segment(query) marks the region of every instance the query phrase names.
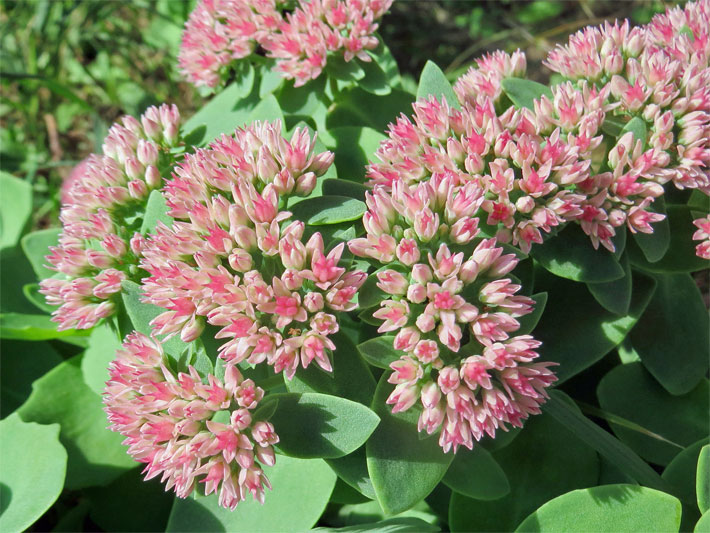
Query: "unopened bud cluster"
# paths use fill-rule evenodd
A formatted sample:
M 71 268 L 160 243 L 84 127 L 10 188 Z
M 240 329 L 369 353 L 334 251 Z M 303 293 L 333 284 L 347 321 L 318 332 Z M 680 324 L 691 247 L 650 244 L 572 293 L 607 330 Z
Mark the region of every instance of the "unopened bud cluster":
M 376 272 L 377 287 L 388 296 L 371 315 L 382 322 L 377 332 L 397 334 L 392 340 L 394 349 L 403 352 L 402 358 L 390 365 L 394 372 L 388 380 L 396 386 L 387 401 L 396 413 L 420 404 L 419 430 L 432 433 L 441 428 L 439 443 L 445 451 L 456 450 L 460 444 L 469 448 L 486 433 L 493 436 L 498 428 L 507 430 L 506 425 L 520 426 L 526 417 L 539 412 L 539 406 L 546 398 L 545 388 L 556 380 L 546 363 L 533 363 L 539 343 L 529 335 L 511 336 L 520 329 L 519 318 L 533 311 L 534 300 L 517 294 L 521 287 L 505 276 L 518 264 L 515 254 L 505 254 L 494 238 L 481 240 L 475 215 L 484 201 L 481 190 L 472 183 L 462 185 L 453 177 L 434 176 L 426 182 L 408 184 L 401 180 L 392 183 L 391 192 L 379 184 L 367 197 L 368 210 L 363 219 L 368 236 L 350 241 L 349 246 L 354 254 L 376 260 L 386 266 Z
M 93 155 L 83 163 L 83 174 L 75 178 L 65 195 L 66 199 L 60 214 L 62 229 L 58 245 L 50 248 L 51 253 L 46 259 L 58 274 L 41 282 L 40 292 L 45 295 L 48 303 L 60 306 L 53 314 L 53 320 L 59 324 L 59 329 L 76 328 L 80 329 L 91 328 L 100 320 L 113 314 L 115 307 L 114 297 L 121 289 L 121 281 L 131 278 L 137 265 L 144 239 L 139 232 L 142 218 L 138 216 L 143 212 L 150 192 L 162 185 L 161 165 L 169 166 L 173 159 L 169 150 L 178 144 L 180 116 L 176 106 L 164 105 L 147 109 L 140 120 L 127 116 L 111 127 L 103 145 L 104 155 Z
M 265 488 L 271 487 L 262 469 L 262 465 L 271 466 L 276 462 L 273 447 L 279 440 L 270 422 L 253 420 L 253 413 L 265 393 L 249 379 L 244 379 L 235 365 L 227 365 L 222 381 L 211 374 L 202 378 L 191 365 L 186 373 L 174 373 L 168 366 L 160 343 L 135 331 L 126 338 L 110 367 L 104 398 L 111 429 L 126 437 L 123 443 L 128 446 L 128 453 L 145 465 L 145 480 L 158 477 L 181 498 L 186 498 L 199 484 L 203 484 L 205 494 L 219 492 L 219 505 L 233 510 L 249 493 L 263 504 Z
M 179 334 L 186 343 L 198 337 L 207 323 L 220 328 L 215 337 L 228 340 L 220 346 L 220 357 L 229 362 L 266 363 L 291 378 L 299 366 L 306 368 L 313 360 L 326 371 L 331 371 L 329 352 L 335 348 L 330 336 L 339 330 L 336 313 L 355 309 L 355 294 L 367 276 L 359 270 L 347 270 L 339 264 L 344 245 L 340 244 L 328 252 L 319 232 L 305 239 L 305 223 L 292 219 L 285 207 L 290 197 L 309 195 L 333 161 L 333 153 L 314 153 L 314 141 L 305 130 L 297 129 L 289 142 L 282 136 L 280 123 L 257 122 L 185 158 L 164 188 L 170 215 L 176 219 L 171 228 L 161 225 L 146 245 L 141 266 L 151 275 L 144 280 L 145 300 L 166 309 L 152 323 L 155 334 Z

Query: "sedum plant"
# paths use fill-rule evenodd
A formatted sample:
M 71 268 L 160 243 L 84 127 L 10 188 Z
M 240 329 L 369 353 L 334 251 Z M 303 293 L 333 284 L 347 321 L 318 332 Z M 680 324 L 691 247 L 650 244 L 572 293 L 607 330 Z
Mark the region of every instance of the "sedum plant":
M 67 190 L 59 229 L 26 233 L 28 184 L 4 174 L 1 183 L 17 197 L 17 205 L 3 207 L 3 267 L 18 286 L 3 301 L 0 332 L 11 375 L 23 376 L 8 389 L 14 398 L 3 409 L 1 482 L 13 492 L 0 517 L 2 530 L 21 531 L 56 512 L 63 527 L 170 531 L 408 530 L 417 531 L 563 530 L 702 531 L 708 524 L 708 313 L 691 273 L 707 272 L 710 180 L 710 2 L 703 0 L 672 8 L 639 28 L 621 21 L 584 29 L 550 51 L 544 63 L 551 73 L 548 85 L 528 80 L 525 54 L 497 51 L 479 59 L 452 85 L 437 65 L 428 62 L 412 95 L 376 31 L 390 0 L 201 0 L 187 20 L 178 63 L 186 79 L 217 94 L 187 121 L 171 104 L 149 108 L 139 120 L 127 116 L 109 130 L 101 154 L 90 156 Z M 20 372 L 28 345 L 41 354 L 30 371 Z M 129 511 L 114 508 L 123 499 L 132 501 Z M 5 225 L 5 209 L 17 219 Z

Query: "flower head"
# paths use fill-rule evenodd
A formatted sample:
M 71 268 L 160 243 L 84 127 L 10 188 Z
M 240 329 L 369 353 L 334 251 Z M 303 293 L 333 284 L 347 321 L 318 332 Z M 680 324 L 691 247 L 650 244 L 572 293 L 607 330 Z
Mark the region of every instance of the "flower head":
M 252 420 L 252 414 L 265 392 L 242 376 L 236 366 L 227 364 L 223 381 L 212 375 L 202 376 L 190 365 L 187 372 L 173 372 L 168 366 L 159 343 L 137 332 L 128 335 L 109 368 L 110 375 L 104 394 L 104 402 L 112 430 L 124 435 L 129 454 L 146 465 L 144 471 L 146 480 L 160 475 L 163 482 L 181 498 L 187 497 L 199 483 L 203 483 L 206 494 L 219 491 L 219 505 L 233 510 L 250 492 L 256 500 L 263 502 L 265 488 L 271 488 L 261 465 L 273 466 L 275 459 L 273 445 L 279 440 L 270 422 Z
M 521 425 L 521 420 L 538 411 L 546 396 L 544 389 L 556 379 L 547 367 L 552 363 L 533 363 L 540 343 L 528 335 L 513 336 L 520 328 L 519 318 L 531 312 L 535 303 L 531 298 L 517 294 L 521 287 L 506 275 L 518 264 L 515 254 L 505 254 L 494 238 L 480 239 L 477 214 L 484 200 L 482 188 L 474 181 L 460 182 L 449 176 L 434 175 L 426 181 L 409 184 L 402 180 L 393 181 L 390 190 L 379 184 L 367 196 L 368 212 L 362 217 L 368 235 L 349 242 L 351 252 L 386 265 L 375 272 L 377 287 L 388 296 L 371 315 L 382 322 L 377 332 L 394 334 L 393 347 L 402 352 L 402 357 L 391 365 L 393 372 L 388 380 L 396 386 L 387 401 L 395 412 L 406 411 L 421 401 L 419 430 L 431 433 L 441 428 L 440 444 L 445 451 L 454 450 L 461 444 L 470 447 L 486 433 L 493 435 L 496 428 Z
M 293 219 L 285 207 L 290 196 L 308 196 L 334 159 L 330 152 L 314 153 L 314 141 L 305 130 L 295 130 L 290 142 L 281 136 L 281 123 L 262 123 L 258 122 L 186 157 L 165 187 L 169 213 L 176 221 L 171 228 L 159 226 L 155 235 L 147 242 L 141 266 L 151 275 L 144 280 L 145 300 L 166 310 L 151 322 L 156 334 L 179 334 L 187 342 L 200 335 L 205 322 L 220 328 L 215 337 L 228 340 L 220 347 L 220 356 L 228 362 L 266 363 L 291 378 L 299 366 L 306 367 L 313 361 L 326 371 L 331 370 L 328 354 L 335 347 L 329 336 L 338 331 L 337 313 L 354 309 L 356 292 L 365 279 L 365 273 L 339 266 L 344 244 L 327 249 L 319 232 L 305 239 L 305 223 Z
M 224 80 L 235 61 L 249 57 L 256 49 L 282 22 L 282 17 L 276 0 L 201 0 L 189 17 L 184 30 L 178 61 L 180 69 L 187 79 L 197 86 L 215 87 Z
M 502 94 L 501 81 L 509 77 L 523 78 L 526 72 L 526 58 L 523 52 L 518 50 L 511 55 L 501 51 L 490 53 L 476 60 L 476 66 L 472 66 L 466 73 L 457 80 L 454 89 L 460 101 L 474 105 L 487 99 L 497 102 Z
M 466 188 L 469 192 L 460 198 L 475 196 L 482 199 L 467 216 L 478 216 L 502 242 L 513 242 L 526 252 L 555 226 L 578 218 L 582 213 L 581 204 L 586 197 L 578 192 L 578 184 L 589 178 L 592 152 L 602 141 L 600 130 L 607 108 L 602 97 L 596 92 L 566 85 L 553 88 L 553 99 L 545 97 L 537 103 L 536 111 L 511 107 L 499 115 L 490 97 L 474 103 L 464 103 L 461 110 L 433 99 L 415 102 L 413 121 L 403 115 L 389 129 L 389 138 L 382 142 L 376 154 L 381 163 L 372 163 L 367 170 L 371 185 L 381 185 L 391 190 L 400 181 L 407 186 L 423 182 L 450 183 L 453 191 Z M 465 222 L 459 221 L 456 230 L 466 239 Z M 459 211 L 465 203 L 455 202 L 450 209 Z
M 168 150 L 177 144 L 180 118 L 177 108 L 173 106 L 150 107 L 139 120 L 127 116 L 111 127 L 103 145 L 104 155 L 92 155 L 82 163 L 81 173 L 74 177 L 71 187 L 62 193 L 65 201 L 60 214 L 62 230 L 58 246 L 51 248 L 47 260 L 58 275 L 42 281 L 40 290 L 46 297 L 48 303 L 60 306 L 53 314 L 53 320 L 59 324 L 59 329 L 91 327 L 114 312 L 114 295 L 120 291 L 122 281 L 135 275 L 144 237 L 138 233 L 142 219 L 136 216 L 129 222 L 129 216 L 141 213 L 151 191 L 161 186 L 163 181 L 158 166 L 169 165 L 175 160 Z
M 368 63 L 371 59 L 367 52 L 377 47 L 379 41 L 375 35 L 378 25 L 377 21 L 387 12 L 393 0 L 300 0 L 295 10 L 291 13 L 287 14 L 284 21 L 279 27 L 263 44 L 269 55 L 277 60 L 276 68 L 284 77 L 295 81 L 295 86 L 299 86 L 319 76 L 326 64 L 329 56 L 341 55 L 347 63 L 356 57 Z

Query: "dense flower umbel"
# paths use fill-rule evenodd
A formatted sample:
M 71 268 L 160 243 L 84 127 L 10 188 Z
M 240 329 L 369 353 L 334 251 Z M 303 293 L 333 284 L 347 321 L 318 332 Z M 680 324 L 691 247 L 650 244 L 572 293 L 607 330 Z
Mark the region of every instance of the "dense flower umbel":
M 391 5 L 393 0 L 300 0 L 295 10 L 286 15 L 286 19 L 264 44 L 269 56 L 278 59 L 276 68 L 285 78 L 295 80 L 295 86 L 299 86 L 319 76 L 327 62 L 329 54 L 342 55 L 346 63 L 356 57 L 365 62 L 372 61 L 367 52 L 377 47 L 379 41 L 374 35 L 378 27 L 377 21 L 384 15 Z
M 459 78 L 453 88 L 461 102 L 466 102 L 473 105 L 491 98 L 496 103 L 502 94 L 501 82 L 504 78 L 513 77 L 524 78 L 526 71 L 526 58 L 524 53 L 519 50 L 510 55 L 502 51 L 490 53 L 481 58 L 476 60 L 476 66 L 471 67 L 464 75 Z
M 178 60 L 181 71 L 190 82 L 197 86 L 215 87 L 225 79 L 234 62 L 252 55 L 257 49 L 278 27 L 283 20 L 277 0 L 201 0 L 190 15 L 185 27 Z
M 293 11 L 283 16 L 286 1 L 276 0 L 202 0 L 190 16 L 185 29 L 179 58 L 180 68 L 187 78 L 197 86 L 215 87 L 226 78 L 234 62 L 260 52 L 276 59 L 276 70 L 286 78 L 295 80 L 295 87 L 319 76 L 327 62 L 329 53 L 341 55 L 347 63 L 356 57 L 363 61 L 372 60 L 367 52 L 377 47 L 379 41 L 375 36 L 379 20 L 389 8 L 393 0 L 299 0 Z
M 484 99 L 474 104 L 464 103 L 461 111 L 434 99 L 415 102 L 413 122 L 403 115 L 389 129 L 389 138 L 382 142 L 376 154 L 382 163 L 370 164 L 368 172 L 371 185 L 383 185 L 390 189 L 396 181 L 411 184 L 445 176 L 457 186 L 467 185 L 485 199 L 480 203 L 480 212 L 468 213 L 479 217 L 496 230 L 499 241 L 511 242 L 527 252 L 534 243 L 542 243 L 542 232 L 550 232 L 551 228 L 567 221 L 578 219 L 583 213 L 581 205 L 586 196 L 578 191 L 578 184 L 590 178 L 591 152 L 601 141 L 600 128 L 606 108 L 598 93 L 566 86 L 555 87 L 553 100 L 545 99 L 546 114 L 539 118 L 532 110 L 509 108 L 498 116 L 491 99 Z
M 505 428 L 506 423 L 517 426 L 530 414 L 535 414 L 546 397 L 545 388 L 556 379 L 547 367 L 552 363 L 531 363 L 539 355 L 533 350 L 541 344 L 528 335 L 510 338 L 521 327 L 518 318 L 532 312 L 533 299 L 516 294 L 521 287 L 503 276 L 514 268 L 519 260 L 512 254 L 504 254 L 494 239 L 482 239 L 472 248 L 479 231 L 475 214 L 484 200 L 481 189 L 473 182 L 458 186 L 454 178 L 434 176 L 427 182 L 409 186 L 401 180 L 393 182 L 391 195 L 380 184 L 367 196 L 368 210 L 363 219 L 368 237 L 352 240 L 349 245 L 353 254 L 372 258 L 391 267 L 377 271 L 378 287 L 389 296 L 372 315 L 383 322 L 377 331 L 397 333 L 392 343 L 395 349 L 406 353 L 392 365 L 393 373 L 389 381 L 397 386 L 386 402 L 394 405 L 393 412 L 407 410 L 420 400 L 423 407 L 418 429 L 432 433 L 442 426 L 440 444 L 446 452 L 463 444 L 469 448 L 486 433 L 493 435 L 497 427 Z M 468 252 L 457 251 L 463 245 L 472 250 Z
M 139 120 L 127 116 L 111 127 L 103 145 L 104 155 L 93 155 L 83 162 L 82 173 L 75 178 L 70 189 L 64 192 L 66 200 L 59 216 L 63 226 L 58 246 L 50 248 L 49 263 L 60 275 L 42 281 L 40 292 L 45 295 L 48 303 L 61 306 L 53 313 L 53 320 L 59 323 L 59 329 L 91 327 L 114 312 L 113 295 L 121 289 L 121 281 L 131 276 L 136 268 L 143 240 L 138 231 L 141 220 L 126 222 L 143 208 L 151 190 L 162 186 L 162 178 L 158 167 L 172 162 L 169 149 L 177 144 L 180 116 L 176 106 L 163 105 L 159 108 L 150 107 Z
M 696 255 L 702 258 L 710 260 L 710 216 L 707 217 L 696 219 L 693 224 L 698 228 L 693 235 L 692 239 L 702 241 L 696 247 Z
M 128 453 L 145 465 L 146 480 L 161 475 L 167 489 L 173 489 L 180 498 L 186 498 L 199 483 L 203 483 L 206 494 L 219 491 L 219 505 L 233 510 L 249 493 L 263 504 L 264 489 L 271 487 L 260 465 L 274 466 L 275 457 L 272 445 L 279 441 L 272 425 L 264 421 L 252 421 L 252 413 L 265 393 L 249 379 L 244 380 L 235 365 L 227 365 L 223 381 L 210 374 L 204 378 L 190 365 L 188 372 L 175 374 L 165 365 L 161 344 L 135 331 L 128 336 L 109 368 L 110 377 L 106 385 L 104 399 L 111 429 L 126 437 L 123 443 L 129 446 Z
M 317 232 L 305 241 L 303 222 L 289 220 L 291 214 L 283 209 L 290 195 L 308 195 L 333 161 L 332 152 L 314 153 L 314 142 L 306 131 L 296 130 L 290 142 L 281 137 L 281 123 L 257 123 L 185 158 L 165 188 L 170 215 L 177 220 L 170 229 L 162 225 L 146 245 L 142 265 L 151 275 L 144 280 L 145 300 L 167 309 L 152 322 L 156 334 L 179 333 L 186 342 L 200 335 L 205 321 L 221 329 L 216 337 L 229 340 L 220 347 L 220 356 L 230 362 L 267 363 L 290 378 L 299 366 L 306 367 L 314 360 L 324 370 L 331 370 L 328 352 L 335 347 L 328 336 L 338 331 L 337 311 L 351 311 L 355 306 L 353 298 L 366 276 L 359 270 L 346 271 L 339 263 L 344 245 L 339 245 L 326 253 L 321 235 Z
M 586 29 L 572 36 L 566 46 L 560 46 L 549 54 L 546 65 L 570 79 L 588 81 L 599 89 L 609 87 L 610 99 L 617 104 L 614 113 L 616 120 L 623 123 L 635 116 L 646 124 L 647 134 L 640 147 L 635 147 L 628 141 L 624 142 L 623 152 L 636 154 L 633 158 L 640 160 L 630 174 L 614 175 L 614 184 L 621 178 L 624 189 L 631 178 L 637 188 L 645 186 L 645 182 L 664 184 L 671 181 L 679 188 L 698 188 L 710 194 L 710 134 L 710 37 L 710 0 L 701 0 L 656 16 L 647 27 L 630 28 L 628 22 Z

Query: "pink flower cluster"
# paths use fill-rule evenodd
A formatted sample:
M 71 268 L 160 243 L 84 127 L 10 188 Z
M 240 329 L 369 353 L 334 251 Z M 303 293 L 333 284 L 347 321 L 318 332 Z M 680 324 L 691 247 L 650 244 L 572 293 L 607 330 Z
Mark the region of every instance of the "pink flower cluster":
M 341 54 L 346 62 L 356 57 L 363 61 L 371 61 L 367 51 L 376 48 L 378 40 L 374 35 L 378 27 L 378 21 L 389 8 L 393 0 L 299 0 L 292 12 L 284 14 L 285 2 L 277 0 L 202 0 L 190 16 L 185 29 L 179 57 L 180 68 L 189 81 L 198 86 L 215 87 L 225 79 L 234 60 L 243 59 L 261 51 L 276 60 L 276 70 L 286 78 L 295 80 L 295 86 L 299 86 L 318 76 L 326 64 L 329 54 Z
M 693 224 L 698 228 L 692 236 L 693 240 L 703 241 L 696 246 L 696 255 L 701 258 L 710 260 L 710 216 L 705 216 L 707 217 L 696 219 Z
M 501 81 L 506 78 L 521 78 L 525 76 L 527 64 L 525 54 L 519 50 L 510 55 L 502 51 L 490 53 L 476 60 L 476 66 L 472 67 L 455 82 L 454 89 L 460 101 L 473 105 L 490 99 L 496 104 L 502 94 Z
M 567 45 L 558 47 L 549 54 L 546 65 L 570 79 L 590 83 L 600 91 L 608 90 L 613 109 L 608 118 L 619 121 L 622 126 L 632 118 L 642 122 L 646 136 L 635 140 L 630 132 L 623 136 L 611 153 L 609 163 L 613 170 L 612 176 L 600 175 L 593 187 L 595 191 L 608 190 L 606 209 L 610 223 L 619 218 L 620 209 L 625 216 L 643 219 L 635 226 L 638 231 L 652 232 L 649 223 L 660 218 L 645 209 L 663 192 L 662 186 L 672 181 L 677 188 L 697 188 L 710 195 L 710 57 L 710 0 L 700 0 L 655 16 L 647 26 L 631 28 L 627 21 L 583 30 L 572 36 Z
M 203 483 L 206 494 L 219 491 L 219 505 L 232 510 L 250 493 L 257 500 L 263 503 L 264 489 L 271 487 L 260 465 L 274 466 L 275 458 L 273 447 L 279 440 L 271 423 L 253 420 L 252 414 L 265 393 L 249 379 L 244 379 L 235 365 L 227 365 L 223 382 L 211 374 L 204 380 L 191 365 L 188 372 L 175 375 L 166 365 L 160 344 L 142 334 L 135 332 L 128 336 L 109 368 L 110 376 L 105 389 L 104 400 L 111 429 L 125 436 L 124 444 L 129 446 L 128 453 L 138 461 L 146 464 L 146 480 L 162 475 L 161 480 L 181 498 L 187 497 L 199 483 Z
M 329 54 L 342 54 L 345 61 L 349 62 L 355 57 L 366 62 L 372 61 L 367 52 L 377 47 L 379 41 L 374 35 L 378 27 L 377 21 L 384 15 L 394 0 L 299 0 L 299 5 L 293 12 L 286 15 L 286 20 L 279 28 L 264 44 L 269 56 L 277 59 L 276 69 L 286 78 L 295 80 L 296 88 L 319 76 L 326 64 Z
M 368 174 L 371 185 L 381 185 L 389 189 L 398 181 L 411 184 L 446 176 L 457 186 L 473 187 L 484 200 L 479 203 L 480 211 L 470 215 L 482 218 L 501 242 L 511 242 L 527 252 L 534 243 L 542 243 L 542 234 L 561 224 L 582 217 L 585 195 L 579 193 L 579 186 L 591 176 L 591 153 L 602 141 L 600 129 L 604 116 L 604 105 L 600 95 L 591 90 L 580 90 L 568 85 L 555 87 L 553 100 L 543 99 L 544 105 L 549 108 L 543 117 L 528 109 L 517 109 L 511 106 L 502 114 L 497 114 L 492 100 L 485 97 L 474 103 L 464 102 L 461 110 L 433 99 L 415 102 L 413 121 L 403 115 L 389 129 L 389 138 L 382 142 L 376 154 L 381 162 L 369 165 Z
M 113 296 L 121 290 L 121 282 L 134 276 L 144 238 L 138 233 L 142 218 L 127 223 L 131 215 L 139 213 L 144 207 L 150 192 L 163 184 L 158 164 L 166 164 L 173 160 L 168 150 L 178 143 L 180 116 L 176 106 L 165 105 L 147 109 L 139 121 L 129 115 L 111 127 L 103 145 L 104 155 L 93 155 L 83 162 L 82 174 L 74 178 L 71 187 L 63 193 L 67 201 L 61 211 L 62 232 L 58 246 L 51 247 L 47 261 L 58 274 L 41 282 L 40 292 L 45 295 L 48 303 L 60 306 L 53 314 L 53 320 L 59 324 L 58 329 L 78 328 L 84 329 L 93 327 L 98 321 L 111 315 L 115 307 Z
M 481 188 L 471 181 L 460 186 L 457 177 L 436 175 L 424 182 L 408 184 L 401 179 L 392 183 L 391 192 L 380 184 L 367 196 L 368 212 L 362 217 L 368 236 L 349 242 L 350 249 L 355 255 L 372 258 L 390 267 L 376 271 L 377 286 L 389 296 L 372 315 L 383 322 L 377 332 L 396 332 L 392 346 L 405 354 L 390 366 L 394 372 L 388 380 L 396 386 L 387 401 L 395 412 L 407 410 L 420 400 L 423 408 L 419 421 L 419 430 L 431 433 L 442 427 L 439 442 L 445 452 L 463 445 L 469 448 L 486 433 L 493 436 L 497 428 L 506 429 L 505 423 L 520 427 L 522 419 L 540 412 L 539 406 L 546 398 L 545 388 L 557 379 L 548 368 L 552 363 L 532 363 L 539 356 L 534 350 L 541 344 L 528 335 L 510 336 L 521 327 L 518 318 L 532 312 L 534 300 L 516 294 L 521 287 L 508 278 L 501 278 L 516 266 L 518 261 L 514 254 L 504 254 L 494 239 L 477 239 L 479 232 L 476 214 L 485 201 Z
M 355 309 L 354 296 L 366 277 L 363 272 L 339 266 L 343 243 L 328 251 L 319 232 L 304 239 L 305 223 L 290 219 L 291 213 L 285 210 L 289 198 L 308 195 L 333 161 L 332 152 L 314 153 L 314 141 L 305 130 L 296 129 L 290 142 L 281 136 L 281 123 L 257 122 L 186 157 L 164 188 L 170 215 L 176 219 L 171 228 L 162 225 L 146 244 L 141 265 L 150 274 L 143 282 L 145 300 L 167 310 L 152 321 L 155 334 L 179 334 L 187 343 L 200 335 L 206 322 L 221 329 L 215 337 L 228 340 L 220 347 L 220 357 L 233 364 L 246 360 L 250 365 L 265 362 L 291 379 L 298 366 L 307 367 L 313 360 L 326 371 L 332 370 L 328 354 L 335 347 L 329 336 L 338 331 L 337 312 Z
M 216 87 L 226 77 L 234 61 L 249 57 L 282 23 L 281 11 L 276 0 L 201 0 L 189 17 L 186 23 L 178 60 L 179 67 L 184 76 L 196 86 Z

